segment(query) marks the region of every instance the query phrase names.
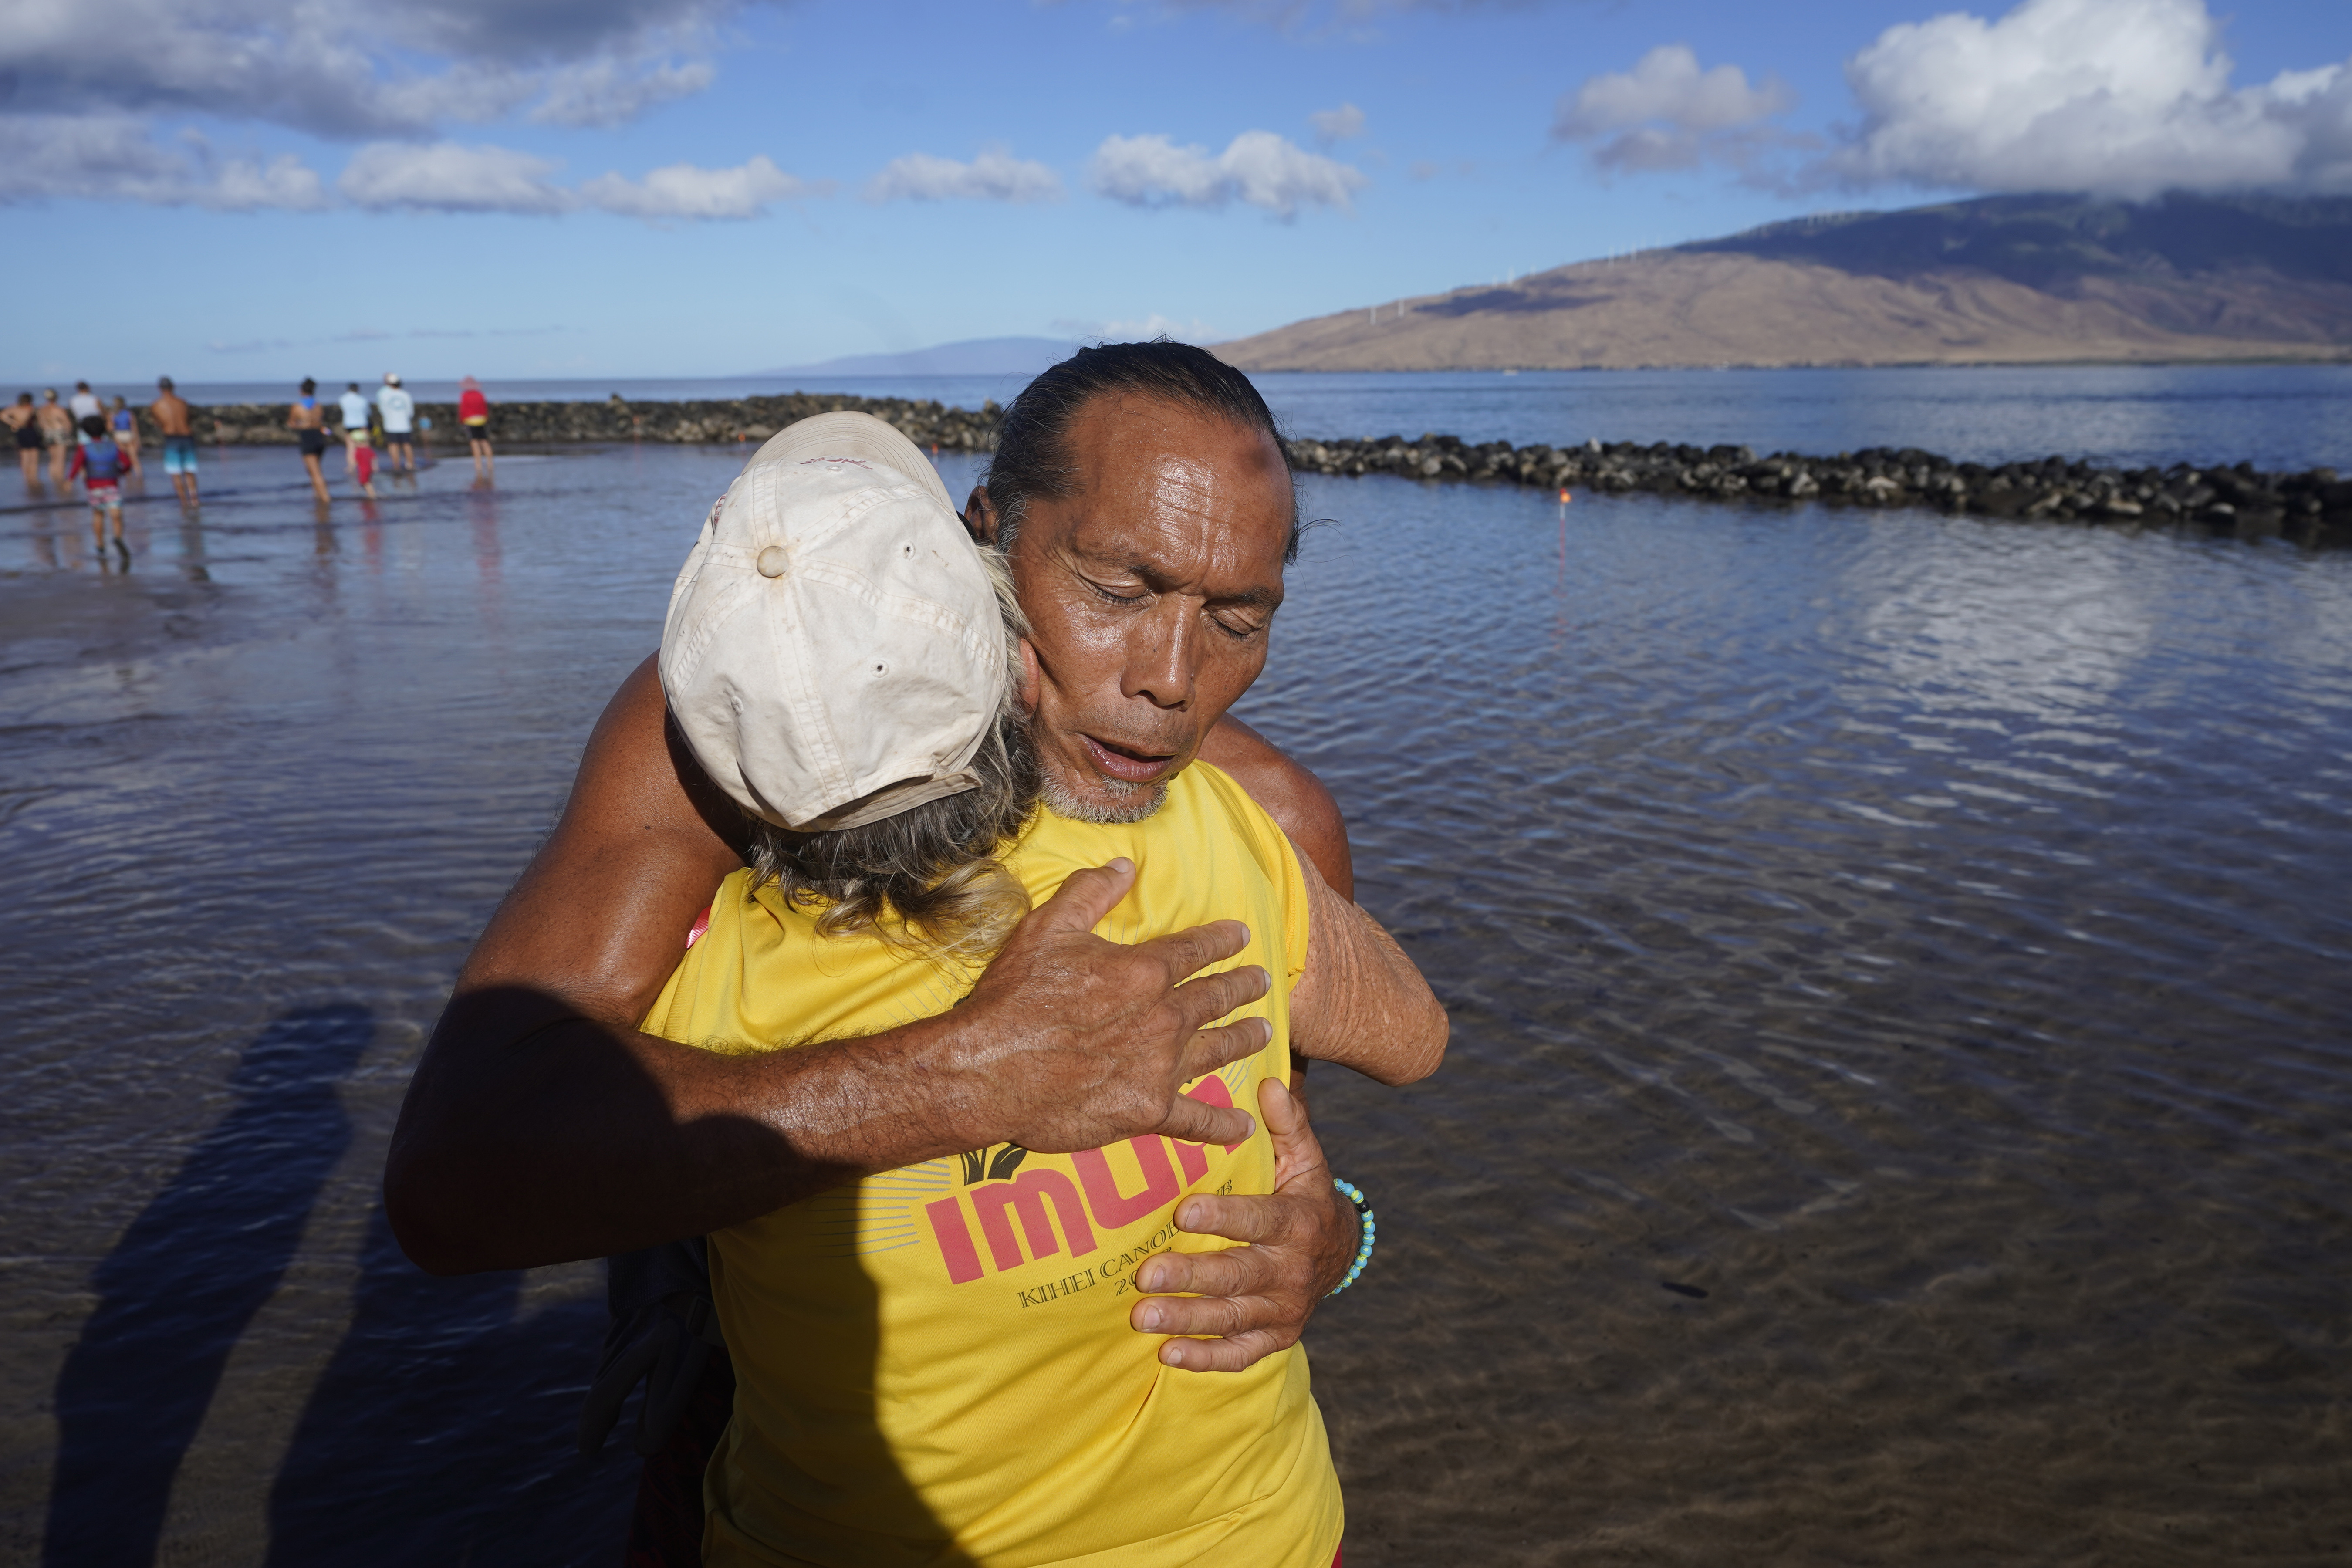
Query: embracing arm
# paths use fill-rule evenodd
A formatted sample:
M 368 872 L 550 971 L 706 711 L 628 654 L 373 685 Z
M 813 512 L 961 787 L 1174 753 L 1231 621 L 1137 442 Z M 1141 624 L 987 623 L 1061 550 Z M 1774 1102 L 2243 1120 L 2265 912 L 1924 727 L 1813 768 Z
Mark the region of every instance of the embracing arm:
M 1311 858 L 1300 855 L 1300 868 L 1307 888 L 1310 924 L 1307 964 L 1288 998 L 1292 1049 L 1304 1058 L 1339 1062 L 1391 1086 L 1414 1082 L 1434 1071 L 1443 1058 L 1450 1030 L 1448 1016 L 1418 970 L 1386 931 L 1363 909 L 1341 897 L 1324 881 Z
M 1248 1117 L 1180 1096 L 1180 1085 L 1263 1047 L 1263 1020 L 1202 1027 L 1264 993 L 1265 972 L 1252 967 L 1187 982 L 1185 975 L 1242 949 L 1239 925 L 1224 921 L 1127 948 L 1090 934 L 1131 883 L 1131 868 L 1081 871 L 1023 923 L 961 1007 L 882 1035 L 749 1057 L 718 1056 L 638 1033 L 635 1026 L 677 962 L 688 925 L 740 858 L 717 826 L 731 814 L 673 739 L 651 659 L 624 683 L 593 734 L 564 814 L 469 957 L 408 1091 L 386 1165 L 386 1213 L 409 1256 L 438 1273 L 518 1267 L 617 1253 L 739 1223 L 854 1177 L 1009 1139 L 1042 1152 L 1092 1148 L 1150 1131 L 1201 1142 L 1246 1136 Z

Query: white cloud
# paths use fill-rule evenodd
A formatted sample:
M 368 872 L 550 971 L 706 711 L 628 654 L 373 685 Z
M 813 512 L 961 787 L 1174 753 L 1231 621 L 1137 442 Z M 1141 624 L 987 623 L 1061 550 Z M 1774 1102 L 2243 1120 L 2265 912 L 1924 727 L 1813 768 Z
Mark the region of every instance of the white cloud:
M 709 85 L 716 26 L 746 0 L 409 0 L 370 6 L 341 0 L 11 0 L 0 33 L 0 72 L 11 114 L 78 119 L 131 116 L 153 131 L 161 121 L 201 114 L 233 122 L 264 123 L 334 140 L 429 138 L 451 123 L 487 123 L 539 100 L 533 118 L 563 126 L 615 124 Z M 116 199 L 176 199 L 132 195 L 125 185 Z
M 650 220 L 736 220 L 762 216 L 769 204 L 821 193 L 823 188 L 784 173 L 766 156 L 759 155 L 734 168 L 707 169 L 682 163 L 654 170 L 638 182 L 610 173 L 583 184 L 579 193 L 587 202 L 608 212 Z
M 1287 221 L 1304 205 L 1350 207 L 1352 194 L 1369 182 L 1354 167 L 1307 151 L 1271 132 L 1251 131 L 1235 137 L 1223 153 L 1212 155 L 1202 146 L 1177 147 L 1166 135 L 1110 136 L 1100 144 L 1090 164 L 1089 183 L 1097 194 L 1139 206 L 1181 205 L 1217 209 L 1237 201 L 1260 207 Z
M 1795 94 L 1777 79 L 1767 78 L 1751 86 L 1741 68 L 1725 63 L 1702 71 L 1695 52 L 1685 44 L 1653 47 L 1630 72 L 1596 75 L 1557 102 L 1552 134 L 1558 139 L 1587 143 L 1596 166 L 1612 171 L 1651 172 L 1693 168 L 1710 157 L 1744 165 L 1764 146 L 1785 139 L 1763 122 L 1794 107 Z
M 130 201 L 168 205 L 194 205 L 226 211 L 312 210 L 328 205 L 326 192 L 316 173 L 289 154 L 265 163 L 256 158 L 215 159 L 201 136 L 184 135 L 178 149 L 157 144 L 144 121 L 121 113 L 87 115 L 14 115 L 0 117 L 0 204 L 50 199 Z
M 490 145 L 467 146 L 446 142 L 421 145 L 379 142 L 359 148 L 336 181 L 337 193 L 354 205 L 373 210 L 404 209 L 547 215 L 568 211 L 579 205 L 579 196 L 550 181 L 555 163 L 520 151 Z
M 651 221 L 737 219 L 760 216 L 772 202 L 828 193 L 830 186 L 788 175 L 762 154 L 731 169 L 705 169 L 685 163 L 656 169 L 636 181 L 610 173 L 573 188 L 557 183 L 555 162 L 495 144 L 374 142 L 356 150 L 331 188 L 299 158 L 215 157 L 202 136 L 184 132 L 175 146 L 159 143 L 135 116 L 0 116 L 0 205 L 50 199 L 120 200 L 234 211 L 322 209 L 341 203 L 373 211 L 414 210 L 548 216 L 590 207 Z
M 1007 148 L 988 147 L 968 163 L 918 152 L 894 159 L 866 185 L 866 196 L 870 201 L 978 199 L 1019 203 L 1060 200 L 1065 193 L 1061 177 L 1043 163 L 1015 159 Z
M 1865 117 L 1857 134 L 1818 163 L 1814 175 L 1854 186 L 1885 184 L 1998 191 L 2068 189 L 2137 197 L 2173 188 L 2352 190 L 2352 62 L 2282 74 L 2265 85 L 2231 89 L 2230 59 L 2219 50 L 2219 27 L 2200 0 L 2027 0 L 1993 23 L 1958 12 L 1890 28 L 1847 63 L 1847 78 Z
M 1363 111 L 1350 102 L 1344 102 L 1338 109 L 1313 112 L 1308 118 L 1319 142 L 1327 145 L 1362 134 L 1367 121 Z
M 533 121 L 573 127 L 609 127 L 632 121 L 660 104 L 699 94 L 715 79 L 715 69 L 708 61 L 641 65 L 604 57 L 562 68 L 548 76 L 545 99 L 530 112 Z

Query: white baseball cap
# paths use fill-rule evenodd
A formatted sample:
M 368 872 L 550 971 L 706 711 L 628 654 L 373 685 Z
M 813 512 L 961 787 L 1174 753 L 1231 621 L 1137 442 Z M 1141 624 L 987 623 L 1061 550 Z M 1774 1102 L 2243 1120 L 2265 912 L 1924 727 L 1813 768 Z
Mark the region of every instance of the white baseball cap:
M 860 826 L 978 785 L 969 767 L 1008 696 L 1004 624 L 992 582 L 930 461 L 896 428 L 867 414 L 838 411 L 797 422 L 765 443 L 712 510 L 673 588 L 657 665 L 671 714 L 705 770 L 745 810 L 788 829 L 819 831 Z

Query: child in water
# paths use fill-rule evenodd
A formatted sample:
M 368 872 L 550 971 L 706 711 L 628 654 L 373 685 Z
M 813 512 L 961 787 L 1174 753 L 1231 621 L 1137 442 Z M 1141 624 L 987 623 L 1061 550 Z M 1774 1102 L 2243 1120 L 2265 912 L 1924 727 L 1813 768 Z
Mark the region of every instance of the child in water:
M 93 414 L 81 420 L 80 430 L 86 440 L 70 454 L 68 479 L 81 475 L 91 508 L 94 537 L 102 557 L 107 542 L 105 521 L 110 514 L 113 526 L 113 543 L 127 567 L 131 554 L 122 536 L 122 506 L 120 479 L 130 460 L 108 431 L 107 420 L 102 415 Z

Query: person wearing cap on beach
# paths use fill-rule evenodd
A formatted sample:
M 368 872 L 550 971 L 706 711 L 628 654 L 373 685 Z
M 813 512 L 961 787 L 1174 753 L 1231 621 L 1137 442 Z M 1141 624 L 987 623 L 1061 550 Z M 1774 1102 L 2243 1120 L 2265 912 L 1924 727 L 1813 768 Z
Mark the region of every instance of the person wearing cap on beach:
M 738 1381 L 733 1416 L 710 1469 L 706 1563 L 859 1564 L 906 1554 L 978 1564 L 1095 1560 L 1173 1568 L 1213 1546 L 1238 1563 L 1322 1568 L 1339 1551 L 1341 1500 L 1300 1351 L 1282 1349 L 1231 1378 L 1205 1382 L 1171 1368 L 1129 1324 L 1135 1264 L 1171 1244 L 1213 1251 L 1221 1242 L 1178 1240 L 1171 1215 L 1189 1193 L 1272 1193 L 1288 1164 L 1320 1163 L 1287 1099 L 1293 1043 L 1395 1083 L 1435 1068 L 1445 1020 L 1418 973 L 1367 915 L 1336 896 L 1238 784 L 1207 763 L 1179 774 L 1160 809 L 1136 822 L 1087 822 L 1037 805 L 1041 773 L 1024 723 L 1039 675 L 1003 558 L 973 544 L 928 460 L 895 429 L 866 414 L 836 413 L 803 421 L 771 439 L 712 511 L 673 592 L 659 667 L 671 713 L 701 767 L 754 822 L 752 866 L 728 878 L 644 1026 L 677 1042 L 732 1056 L 788 1049 L 951 1009 L 1022 918 L 1074 876 L 1124 859 L 1137 873 L 1112 921 L 1128 941 L 1223 919 L 1249 928 L 1241 960 L 1276 978 L 1223 1026 L 1257 1047 L 1187 1091 L 1205 1102 L 1263 1110 L 1261 1123 L 1237 1143 L 1201 1145 L 1150 1137 L 1058 1155 L 1000 1143 L 866 1177 L 709 1237 L 712 1298 Z
M 415 407 L 413 396 L 404 390 L 399 374 L 387 372 L 375 399 L 385 438 L 385 462 L 388 472 L 415 472 L 413 436 Z
M 1003 1145 L 1052 1153 L 1119 1147 L 1135 1137 L 1237 1145 L 1259 1125 L 1307 1148 L 1306 1101 L 1225 1108 L 1181 1092 L 1261 1047 L 1212 1024 L 1269 989 L 1265 967 L 1233 968 L 1249 931 L 1230 919 L 1142 939 L 1118 910 L 1139 874 L 1128 861 L 1080 869 L 1023 921 L 954 1008 L 854 1037 L 740 1057 L 686 1047 L 637 1027 L 674 973 L 683 932 L 753 854 L 746 812 L 707 776 L 672 721 L 653 656 L 623 680 L 590 737 L 563 812 L 467 957 L 407 1093 L 384 1170 L 385 1213 L 404 1252 L 425 1269 L 450 1274 L 613 1256 L 700 1237 L 859 1178 Z M 1028 721 L 1048 797 L 1060 816 L 1132 825 L 1172 805 L 1184 773 L 1205 761 L 1244 788 L 1342 900 L 1353 884 L 1345 819 L 1315 775 L 1228 711 L 1261 670 L 1301 527 L 1289 468 L 1273 416 L 1246 377 L 1202 349 L 1164 340 L 1088 348 L 1039 374 L 1003 412 L 995 452 L 965 514 L 972 536 L 1007 549 L 1037 658 L 1037 705 Z M 1316 1152 L 1268 1194 L 1191 1193 L 1173 1211 L 1174 1244 L 1133 1265 L 1129 1326 L 1169 1368 L 1215 1384 L 1295 1343 L 1324 1297 L 1360 1271 L 1371 1232 L 1362 1194 L 1338 1186 Z M 704 1460 L 687 1422 L 646 1469 L 641 1497 L 699 1498 Z M 715 1371 L 689 1402 L 724 1426 L 732 1387 Z M 1202 1252 L 1210 1237 L 1244 1245 Z

